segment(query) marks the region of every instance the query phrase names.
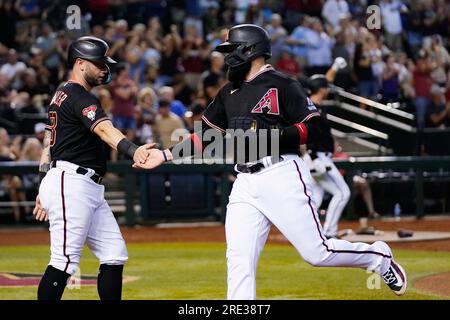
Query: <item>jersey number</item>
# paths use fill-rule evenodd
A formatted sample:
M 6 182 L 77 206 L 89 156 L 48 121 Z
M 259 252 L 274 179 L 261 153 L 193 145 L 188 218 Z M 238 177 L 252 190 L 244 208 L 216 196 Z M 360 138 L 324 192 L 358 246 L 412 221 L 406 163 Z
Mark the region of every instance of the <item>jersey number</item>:
M 253 108 L 251 112 L 254 113 L 262 113 L 266 111 L 269 114 L 275 115 L 279 115 L 278 91 L 277 88 L 270 88 Z
M 50 146 L 53 147 L 56 141 L 56 136 L 57 118 L 57 112 L 55 111 L 50 111 L 49 113 L 50 125 L 51 133 L 51 137 Z

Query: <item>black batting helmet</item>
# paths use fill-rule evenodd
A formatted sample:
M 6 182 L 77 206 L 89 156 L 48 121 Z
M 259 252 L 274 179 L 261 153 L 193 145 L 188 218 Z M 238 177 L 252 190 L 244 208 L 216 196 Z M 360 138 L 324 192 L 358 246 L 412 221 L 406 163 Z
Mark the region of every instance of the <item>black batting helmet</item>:
M 96 37 L 89 36 L 85 36 L 79 38 L 71 43 L 68 49 L 68 62 L 71 67 L 74 63 L 77 58 L 87 60 L 93 62 L 99 62 L 105 64 L 108 70 L 108 74 L 104 79 L 102 83 L 105 84 L 109 83 L 112 79 L 110 68 L 110 64 L 111 65 L 118 63 L 106 54 L 109 48 L 108 44 L 103 40 Z
M 255 59 L 256 57 L 263 56 L 268 60 L 271 56 L 271 47 L 269 35 L 263 28 L 252 24 L 241 24 L 233 27 L 229 30 L 228 39 L 223 43 L 217 46 L 215 50 L 226 54 L 225 59 L 226 64 L 232 67 L 237 67 L 242 65 Z
M 311 94 L 315 94 L 316 93 L 322 88 L 329 88 L 329 83 L 325 75 L 321 74 L 314 74 L 316 75 L 312 75 L 309 80 L 309 87 L 311 91 Z

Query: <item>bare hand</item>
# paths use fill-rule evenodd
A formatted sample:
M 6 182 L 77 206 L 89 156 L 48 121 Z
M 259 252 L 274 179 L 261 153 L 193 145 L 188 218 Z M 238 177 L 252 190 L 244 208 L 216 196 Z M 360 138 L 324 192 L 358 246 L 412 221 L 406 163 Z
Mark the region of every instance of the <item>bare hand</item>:
M 41 221 L 48 221 L 48 215 L 46 211 L 43 208 L 40 201 L 39 195 L 37 195 L 36 200 L 35 207 L 33 211 L 33 215 L 34 215 L 36 220 Z
M 133 157 L 134 162 L 142 164 L 146 162 L 147 158 L 148 158 L 150 149 L 154 148 L 157 145 L 154 143 L 150 143 L 152 144 L 146 144 L 139 147 L 138 148 L 135 153 Z
M 165 162 L 163 151 L 156 149 L 152 149 L 150 150 L 149 151 L 149 156 L 144 163 L 140 163 L 136 162 L 133 164 L 133 168 L 146 169 L 152 169 L 157 167 L 163 163 Z

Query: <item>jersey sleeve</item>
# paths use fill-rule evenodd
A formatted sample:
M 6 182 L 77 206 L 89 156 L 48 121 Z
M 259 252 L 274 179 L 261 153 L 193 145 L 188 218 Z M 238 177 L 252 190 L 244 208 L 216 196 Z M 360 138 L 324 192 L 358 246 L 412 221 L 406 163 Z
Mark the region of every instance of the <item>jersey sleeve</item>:
M 300 83 L 294 80 L 286 89 L 283 98 L 283 104 L 285 107 L 285 117 L 286 121 L 290 124 L 300 123 L 305 122 L 311 118 L 316 116 L 320 116 L 319 111 L 311 100 L 306 94 Z
M 74 111 L 76 115 L 81 121 L 84 125 L 87 128 L 92 132 L 96 126 L 101 122 L 109 119 L 102 107 L 99 100 L 95 96 L 87 95 L 74 102 Z
M 225 110 L 224 101 L 223 96 L 224 90 L 222 89 L 213 101 L 209 104 L 204 113 L 202 117 L 203 123 L 210 127 L 215 129 L 223 133 L 224 133 L 227 128 L 228 124 L 227 118 Z

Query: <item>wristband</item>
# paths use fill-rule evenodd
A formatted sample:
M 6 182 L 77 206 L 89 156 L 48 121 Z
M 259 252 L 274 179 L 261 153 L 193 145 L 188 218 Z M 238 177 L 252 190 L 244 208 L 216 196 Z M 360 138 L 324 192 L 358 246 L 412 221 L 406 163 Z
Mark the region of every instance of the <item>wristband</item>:
M 297 123 L 293 125 L 295 126 L 297 130 L 299 135 L 300 145 L 305 144 L 306 144 L 308 136 L 308 130 L 305 124 L 303 123 Z
M 165 150 L 160 151 L 162 152 L 164 158 L 164 162 L 167 162 L 168 160 L 166 155 L 164 151 Z
M 123 138 L 118 144 L 117 146 L 117 150 L 122 153 L 126 154 L 131 158 L 133 159 L 135 153 L 138 148 L 138 146 L 127 139 L 125 138 Z

